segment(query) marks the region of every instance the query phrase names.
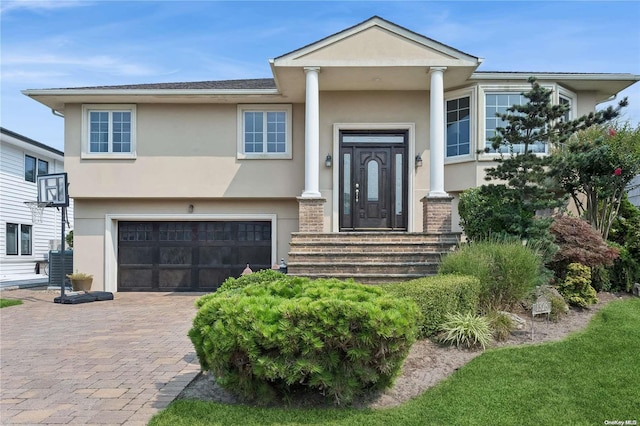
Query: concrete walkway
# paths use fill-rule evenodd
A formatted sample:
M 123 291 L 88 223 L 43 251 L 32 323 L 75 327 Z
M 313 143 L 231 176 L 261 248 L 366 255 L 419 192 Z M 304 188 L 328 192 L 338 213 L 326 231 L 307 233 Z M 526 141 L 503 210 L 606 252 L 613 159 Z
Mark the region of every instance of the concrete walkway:
M 53 299 L 60 292 L 22 289 L 0 292 L 0 297 L 22 299 L 23 305 L 0 309 L 0 424 L 146 425 L 152 416 L 169 404 L 198 373 L 199 365 L 187 333 L 196 312 L 194 301 L 202 294 L 190 293 L 116 293 L 115 300 L 72 305 L 53 304 Z

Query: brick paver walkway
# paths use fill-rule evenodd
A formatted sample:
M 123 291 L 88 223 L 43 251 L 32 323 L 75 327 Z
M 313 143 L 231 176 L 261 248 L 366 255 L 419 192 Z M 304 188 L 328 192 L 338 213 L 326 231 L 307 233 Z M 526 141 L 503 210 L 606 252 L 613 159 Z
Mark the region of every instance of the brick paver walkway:
M 50 291 L 16 290 L 0 292 L 0 298 L 22 298 L 23 305 L 0 309 L 0 424 L 146 425 L 153 415 L 168 405 L 198 373 L 199 365 L 187 334 L 196 311 L 193 304 L 199 293 L 116 293 L 115 300 L 74 305 L 53 304 L 53 298 L 58 294 Z

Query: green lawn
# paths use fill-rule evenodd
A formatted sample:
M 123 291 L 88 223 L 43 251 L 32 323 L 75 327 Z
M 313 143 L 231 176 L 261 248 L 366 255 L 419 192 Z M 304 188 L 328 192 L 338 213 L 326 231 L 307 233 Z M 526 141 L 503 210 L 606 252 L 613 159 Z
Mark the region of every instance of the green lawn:
M 3 308 L 16 305 L 21 305 L 22 303 L 22 301 L 20 300 L 8 299 L 0 299 L 0 308 Z
M 150 421 L 150 425 L 316 425 L 460 425 L 545 425 L 560 424 L 583 425 L 603 425 L 605 420 L 640 420 L 640 299 L 629 299 L 610 303 L 595 316 L 585 331 L 573 335 L 561 342 L 488 350 L 440 384 L 417 398 L 397 408 L 381 410 L 257 408 L 198 401 L 176 401 Z

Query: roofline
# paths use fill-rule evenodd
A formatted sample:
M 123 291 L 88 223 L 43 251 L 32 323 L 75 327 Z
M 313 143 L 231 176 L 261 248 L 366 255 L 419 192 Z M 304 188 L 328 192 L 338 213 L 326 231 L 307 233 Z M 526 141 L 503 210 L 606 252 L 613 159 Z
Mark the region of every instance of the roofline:
M 64 157 L 64 152 L 58 150 L 54 148 L 20 134 L 4 128 L 0 126 L 0 133 L 5 134 L 12 137 L 37 147 L 48 151 L 61 156 Z
M 329 42 L 332 39 L 339 39 L 341 35 L 347 35 L 359 27 L 370 23 L 370 26 L 379 25 L 386 29 L 390 26 L 400 30 L 418 38 L 424 39 L 465 56 L 474 60 L 479 64 L 483 62 L 483 58 L 480 58 L 435 40 L 397 24 L 380 17 L 380 16 L 375 15 L 366 20 L 347 28 L 301 47 L 272 59 L 269 61 L 277 61 L 283 58 L 294 54 L 298 52 L 303 52 L 311 47 L 325 42 Z
M 106 95 L 156 95 L 160 96 L 175 95 L 211 95 L 222 95 L 226 96 L 235 95 L 281 95 L 279 89 L 94 89 L 90 88 L 82 89 L 71 89 L 28 89 L 20 92 L 27 96 L 61 96 Z
M 485 80 L 520 79 L 525 79 L 531 76 L 541 79 L 556 79 L 571 80 L 596 80 L 609 81 L 613 80 L 628 81 L 640 81 L 640 75 L 625 73 L 573 73 L 551 72 L 520 72 L 482 71 L 476 71 L 471 75 L 470 79 Z

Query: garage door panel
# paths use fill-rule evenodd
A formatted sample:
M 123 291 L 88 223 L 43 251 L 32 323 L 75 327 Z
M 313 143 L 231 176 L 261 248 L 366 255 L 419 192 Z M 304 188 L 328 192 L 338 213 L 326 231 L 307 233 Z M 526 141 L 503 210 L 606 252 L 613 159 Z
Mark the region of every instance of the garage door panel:
M 223 222 L 119 222 L 118 268 L 118 291 L 214 291 L 228 276 L 238 277 L 248 263 L 254 271 L 271 267 L 271 222 L 256 221 L 252 222 L 227 221 Z
M 119 254 L 119 261 L 120 265 L 132 265 L 149 264 L 153 263 L 153 248 L 146 246 L 133 246 L 129 247 L 123 246 L 125 247 L 120 247 Z
M 192 253 L 192 247 L 160 247 L 159 250 L 160 256 L 159 263 L 162 265 L 172 264 L 189 265 L 193 264 Z

